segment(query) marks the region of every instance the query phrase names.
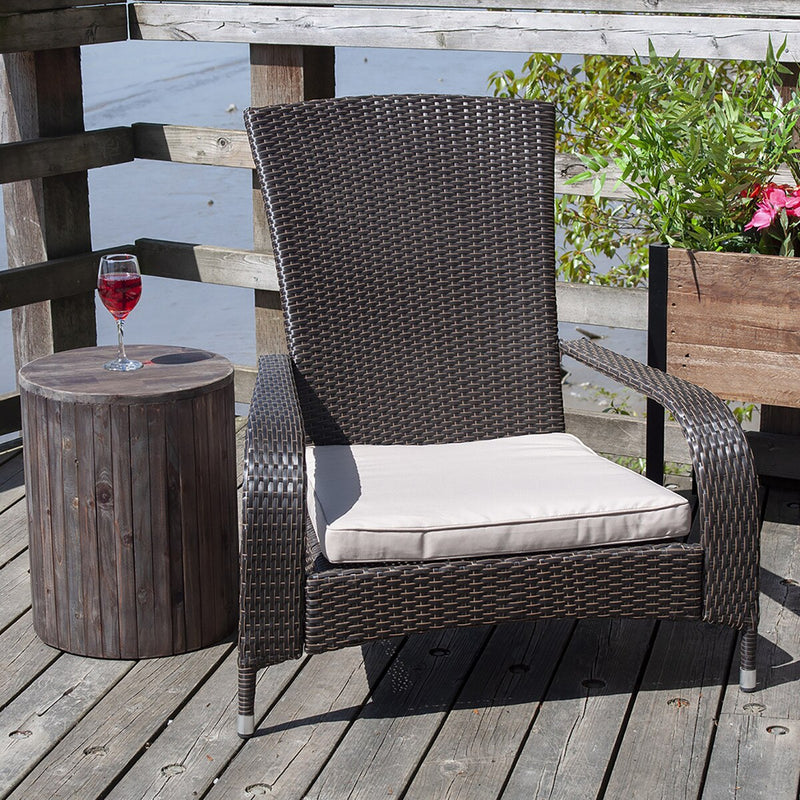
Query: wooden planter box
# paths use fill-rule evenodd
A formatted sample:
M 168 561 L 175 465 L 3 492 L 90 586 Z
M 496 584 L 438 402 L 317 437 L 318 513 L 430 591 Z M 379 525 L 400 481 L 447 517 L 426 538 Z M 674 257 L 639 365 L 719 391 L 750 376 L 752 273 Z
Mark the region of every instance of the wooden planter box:
M 666 295 L 666 371 L 705 387 L 724 399 L 800 408 L 800 259 L 736 253 L 691 251 L 674 248 L 659 248 L 662 258 L 651 259 L 651 289 L 659 284 Z

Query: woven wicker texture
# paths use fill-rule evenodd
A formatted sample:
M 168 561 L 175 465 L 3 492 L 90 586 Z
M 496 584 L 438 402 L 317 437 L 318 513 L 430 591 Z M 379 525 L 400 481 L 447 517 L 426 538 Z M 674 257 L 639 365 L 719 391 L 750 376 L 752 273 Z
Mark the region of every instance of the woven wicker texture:
M 553 110 L 549 105 L 484 98 L 394 96 L 310 102 L 296 106 L 249 110 L 245 115 L 263 188 L 282 287 L 290 352 L 300 377 L 298 389 L 307 431 L 314 443 L 430 443 L 563 430 L 554 282 Z
M 317 101 L 245 112 L 247 124 L 273 230 L 291 356 L 263 356 L 249 417 L 245 472 L 240 639 L 244 715 L 252 711 L 253 669 L 285 658 L 407 632 L 525 618 L 618 616 L 705 619 L 741 628 L 756 624 L 758 528 L 754 471 L 746 443 L 726 407 L 709 393 L 585 342 L 563 343 L 564 351 L 653 396 L 674 412 L 690 440 L 698 481 L 702 522 L 701 543 L 621 547 L 499 558 L 405 564 L 330 565 L 306 536 L 303 435 L 317 443 L 430 443 L 563 430 L 553 262 L 553 115 L 547 104 L 498 99 L 415 96 Z
M 709 391 L 598 346 L 586 340 L 560 343 L 563 352 L 658 401 L 672 414 L 681 426 L 690 448 L 696 480 L 700 514 L 701 544 L 705 550 L 704 619 L 740 628 L 749 623 L 755 625 L 758 615 L 759 515 L 756 474 L 751 451 L 743 432 L 724 403 Z

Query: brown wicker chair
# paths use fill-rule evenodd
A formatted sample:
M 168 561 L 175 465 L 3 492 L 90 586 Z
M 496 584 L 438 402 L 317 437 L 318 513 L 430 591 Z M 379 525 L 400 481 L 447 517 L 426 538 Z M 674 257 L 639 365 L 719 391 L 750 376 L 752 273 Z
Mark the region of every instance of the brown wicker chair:
M 755 688 L 758 543 L 757 483 L 748 445 L 726 406 L 707 391 L 585 341 L 558 342 L 554 266 L 554 116 L 550 105 L 519 100 L 436 96 L 389 96 L 327 100 L 248 110 L 245 117 L 272 230 L 290 354 L 261 356 L 246 440 L 239 646 L 240 736 L 252 734 L 256 669 L 302 655 L 428 629 L 550 617 L 635 617 L 701 619 L 742 630 L 742 688 Z M 662 402 L 681 424 L 691 447 L 699 499 L 700 539 L 409 562 L 330 563 L 322 553 L 306 512 L 305 445 L 451 443 L 564 431 L 559 350 Z

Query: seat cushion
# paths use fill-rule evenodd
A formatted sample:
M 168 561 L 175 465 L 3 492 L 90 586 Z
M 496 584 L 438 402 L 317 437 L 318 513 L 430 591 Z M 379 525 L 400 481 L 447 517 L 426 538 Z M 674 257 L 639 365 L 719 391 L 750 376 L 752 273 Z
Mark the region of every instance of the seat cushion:
M 308 509 L 323 552 L 330 562 L 411 561 L 513 554 L 634 543 L 687 536 L 690 524 L 690 510 L 686 499 L 596 454 L 575 437 L 562 432 L 462 443 L 410 446 L 391 445 L 315 446 L 307 447 Z

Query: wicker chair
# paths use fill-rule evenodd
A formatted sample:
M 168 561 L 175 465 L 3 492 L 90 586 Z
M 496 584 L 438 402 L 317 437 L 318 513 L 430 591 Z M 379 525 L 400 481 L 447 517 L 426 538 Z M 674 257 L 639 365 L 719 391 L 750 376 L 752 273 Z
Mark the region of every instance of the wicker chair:
M 639 617 L 704 620 L 742 630 L 741 688 L 755 688 L 758 544 L 757 482 L 748 445 L 726 406 L 711 393 L 585 341 L 558 342 L 554 266 L 554 111 L 548 104 L 516 100 L 417 95 L 324 100 L 245 111 L 245 118 L 271 226 L 290 354 L 261 356 L 246 439 L 239 645 L 239 734 L 252 734 L 256 669 L 285 659 L 412 632 L 534 618 Z M 663 403 L 681 425 L 691 447 L 699 502 L 700 540 L 685 537 L 568 547 L 414 558 L 387 555 L 334 563 L 311 522 L 306 501 L 310 478 L 305 462 L 308 446 L 350 457 L 356 446 L 463 444 L 565 434 L 560 379 L 560 351 Z M 479 456 L 466 467 L 485 477 Z

